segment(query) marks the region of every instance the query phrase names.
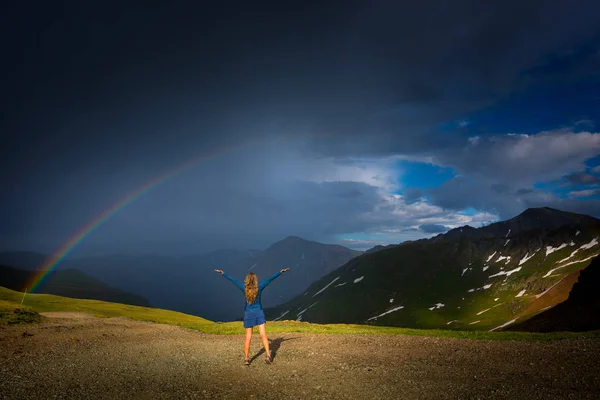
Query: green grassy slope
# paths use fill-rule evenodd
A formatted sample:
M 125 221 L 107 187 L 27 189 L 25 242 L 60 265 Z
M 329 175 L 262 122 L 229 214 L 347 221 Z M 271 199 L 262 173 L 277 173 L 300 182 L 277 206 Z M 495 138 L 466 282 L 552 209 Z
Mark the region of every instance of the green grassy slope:
M 23 297 L 23 293 L 0 287 L 0 326 L 13 323 L 35 322 L 39 320 L 38 312 L 59 311 L 84 312 L 100 317 L 123 317 L 135 320 L 175 325 L 196 330 L 210 334 L 243 334 L 244 330 L 241 322 L 218 323 L 212 322 L 202 318 L 173 311 L 105 302 L 94 300 L 73 299 L 59 296 L 43 294 L 27 294 L 23 306 L 19 303 Z M 515 332 L 490 332 L 406 329 L 394 327 L 372 326 L 348 324 L 337 324 L 323 325 L 292 321 L 272 322 L 268 321 L 268 334 L 294 332 L 320 334 L 394 334 L 491 340 L 533 340 L 538 341 L 585 337 L 600 338 L 600 332 L 572 333 L 564 332 L 560 333 L 542 334 Z
M 266 311 L 269 318 L 296 319 L 318 323 L 355 323 L 430 329 L 485 330 L 495 329 L 515 319 L 520 322 L 536 314 L 538 310 L 529 310 L 531 304 L 566 276 L 586 267 L 600 251 L 600 224 L 590 224 L 583 226 L 567 226 L 552 230 L 534 230 L 512 235 L 509 230 L 499 237 L 482 237 L 472 234 L 412 242 L 376 252 L 362 255 L 310 286 L 304 294 L 283 305 Z

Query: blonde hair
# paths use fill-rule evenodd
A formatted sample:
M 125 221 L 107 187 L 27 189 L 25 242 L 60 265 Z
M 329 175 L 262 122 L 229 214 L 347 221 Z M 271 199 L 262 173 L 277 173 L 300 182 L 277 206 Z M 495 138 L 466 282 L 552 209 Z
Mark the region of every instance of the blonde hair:
M 248 273 L 245 279 L 245 292 L 246 300 L 250 305 L 254 302 L 257 296 L 258 292 L 258 282 L 257 277 L 255 273 Z

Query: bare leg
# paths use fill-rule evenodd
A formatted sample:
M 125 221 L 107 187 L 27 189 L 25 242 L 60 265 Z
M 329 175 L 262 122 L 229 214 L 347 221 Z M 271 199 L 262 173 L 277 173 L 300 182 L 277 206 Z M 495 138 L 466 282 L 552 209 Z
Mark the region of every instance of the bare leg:
M 271 356 L 268 339 L 266 333 L 266 328 L 264 323 L 258 326 L 261 339 L 265 350 L 268 357 L 270 358 Z
M 246 361 L 249 357 L 249 353 L 252 336 L 253 332 L 253 328 L 246 328 L 246 332 L 244 344 L 244 349 L 245 359 Z

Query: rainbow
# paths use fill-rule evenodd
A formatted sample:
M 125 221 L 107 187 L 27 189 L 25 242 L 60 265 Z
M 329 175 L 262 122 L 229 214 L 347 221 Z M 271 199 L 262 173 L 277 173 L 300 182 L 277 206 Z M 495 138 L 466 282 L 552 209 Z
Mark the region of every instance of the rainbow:
M 35 292 L 67 256 L 87 237 L 117 213 L 157 186 L 202 162 L 244 147 L 249 143 L 224 148 L 220 151 L 192 159 L 150 180 L 134 190 L 105 210 L 96 217 L 67 240 L 59 249 L 46 259 L 29 281 L 26 287 L 30 293 Z

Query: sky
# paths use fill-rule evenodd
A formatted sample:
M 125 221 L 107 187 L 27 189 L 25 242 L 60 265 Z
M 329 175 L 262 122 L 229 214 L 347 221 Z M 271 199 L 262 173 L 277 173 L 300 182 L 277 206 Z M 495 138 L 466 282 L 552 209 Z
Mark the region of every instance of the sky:
M 551 207 L 600 217 L 600 5 L 595 1 L 419 1 L 347 1 L 191 2 L 135 5 L 109 1 L 66 2 L 8 1 L 0 14 L 0 31 L 3 51 L 0 126 L 0 249 L 52 253 L 101 214 L 130 196 L 132 200 L 85 237 L 71 256 L 114 254 L 194 254 L 222 248 L 263 248 L 290 235 L 360 249 L 429 237 L 459 226 L 479 226 L 514 217 L 529 207 Z

